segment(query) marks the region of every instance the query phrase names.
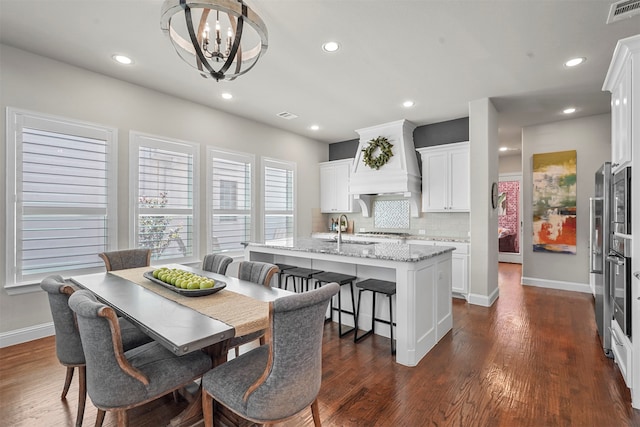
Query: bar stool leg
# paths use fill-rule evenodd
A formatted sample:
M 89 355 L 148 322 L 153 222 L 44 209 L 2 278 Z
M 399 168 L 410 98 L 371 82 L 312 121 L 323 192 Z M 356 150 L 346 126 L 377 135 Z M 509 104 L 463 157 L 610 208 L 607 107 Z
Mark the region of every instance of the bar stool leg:
M 372 328 L 359 337 L 358 334 L 358 329 L 359 313 L 361 300 L 363 289 L 359 290 L 358 304 L 356 318 L 356 328 L 354 336 L 354 342 L 358 342 L 369 335 L 374 334 L 375 326 L 375 302 L 376 292 L 372 291 L 373 297 L 372 323 Z
M 356 330 L 355 326 L 343 332 L 343 324 L 341 319 L 343 310 L 341 306 L 341 288 L 338 294 L 338 314 L 339 332 L 339 336 L 342 337 Z M 353 286 L 353 282 L 349 282 L 350 286 L 351 297 L 352 303 L 352 310 L 354 310 L 355 304 L 354 305 Z M 355 314 L 354 316 L 354 326 L 355 324 Z

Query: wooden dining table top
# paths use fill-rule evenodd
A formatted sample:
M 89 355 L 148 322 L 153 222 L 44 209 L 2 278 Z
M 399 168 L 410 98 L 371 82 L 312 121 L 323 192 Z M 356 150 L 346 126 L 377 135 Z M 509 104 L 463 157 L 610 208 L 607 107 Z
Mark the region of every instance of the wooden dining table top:
M 236 336 L 240 336 L 268 328 L 269 302 L 291 293 L 281 289 L 267 287 L 232 277 L 209 272 L 196 268 L 175 264 L 162 265 L 169 268 L 177 268 L 222 281 L 226 284 L 225 288 L 212 294 L 194 297 L 185 296 L 145 278 L 143 274 L 163 266 L 144 267 L 71 277 L 71 281 L 80 287 L 91 291 L 102 302 L 114 308 L 117 313 L 131 322 L 175 354 L 181 355 L 204 348 Z

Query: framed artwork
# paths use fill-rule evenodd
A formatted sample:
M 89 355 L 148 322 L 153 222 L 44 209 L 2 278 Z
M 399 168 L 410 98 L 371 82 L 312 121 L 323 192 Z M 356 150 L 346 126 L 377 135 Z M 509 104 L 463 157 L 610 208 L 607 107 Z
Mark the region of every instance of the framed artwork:
M 532 167 L 533 199 L 533 252 L 542 252 L 576 254 L 576 201 L 577 197 L 576 178 L 577 152 L 574 150 L 550 153 L 534 154 Z

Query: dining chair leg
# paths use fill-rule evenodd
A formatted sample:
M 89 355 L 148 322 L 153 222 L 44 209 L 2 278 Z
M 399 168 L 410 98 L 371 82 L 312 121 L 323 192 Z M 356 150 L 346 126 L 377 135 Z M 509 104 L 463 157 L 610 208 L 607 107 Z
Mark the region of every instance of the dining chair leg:
M 311 405 L 311 409 L 313 418 L 314 424 L 315 427 L 321 427 L 321 423 L 320 419 L 318 402 L 317 398 L 316 398 Z
M 117 426 L 118 427 L 128 427 L 128 415 L 127 410 L 122 409 L 124 410 L 116 410 Z
M 78 366 L 79 380 L 79 394 L 77 414 L 76 421 L 76 427 L 81 427 L 83 422 L 84 413 L 85 409 L 87 393 L 86 384 L 86 366 Z
M 70 366 L 68 366 L 66 372 L 66 376 L 64 385 L 63 390 L 61 395 L 61 399 L 65 399 L 69 389 L 73 377 L 74 371 L 74 367 Z
M 204 423 L 205 427 L 213 427 L 213 404 L 214 404 L 212 396 L 206 392 L 203 387 L 202 394 L 202 407 Z
M 102 426 L 106 412 L 104 410 L 98 409 L 96 419 L 95 427 L 102 427 Z

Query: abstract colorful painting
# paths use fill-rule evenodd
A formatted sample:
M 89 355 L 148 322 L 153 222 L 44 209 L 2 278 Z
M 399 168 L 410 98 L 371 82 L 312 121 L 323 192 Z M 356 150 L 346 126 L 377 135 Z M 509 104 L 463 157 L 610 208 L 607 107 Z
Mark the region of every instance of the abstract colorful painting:
M 576 150 L 539 154 L 533 154 L 533 248 L 534 252 L 542 252 L 576 254 L 576 201 L 577 197 L 576 184 L 576 173 L 577 157 Z

